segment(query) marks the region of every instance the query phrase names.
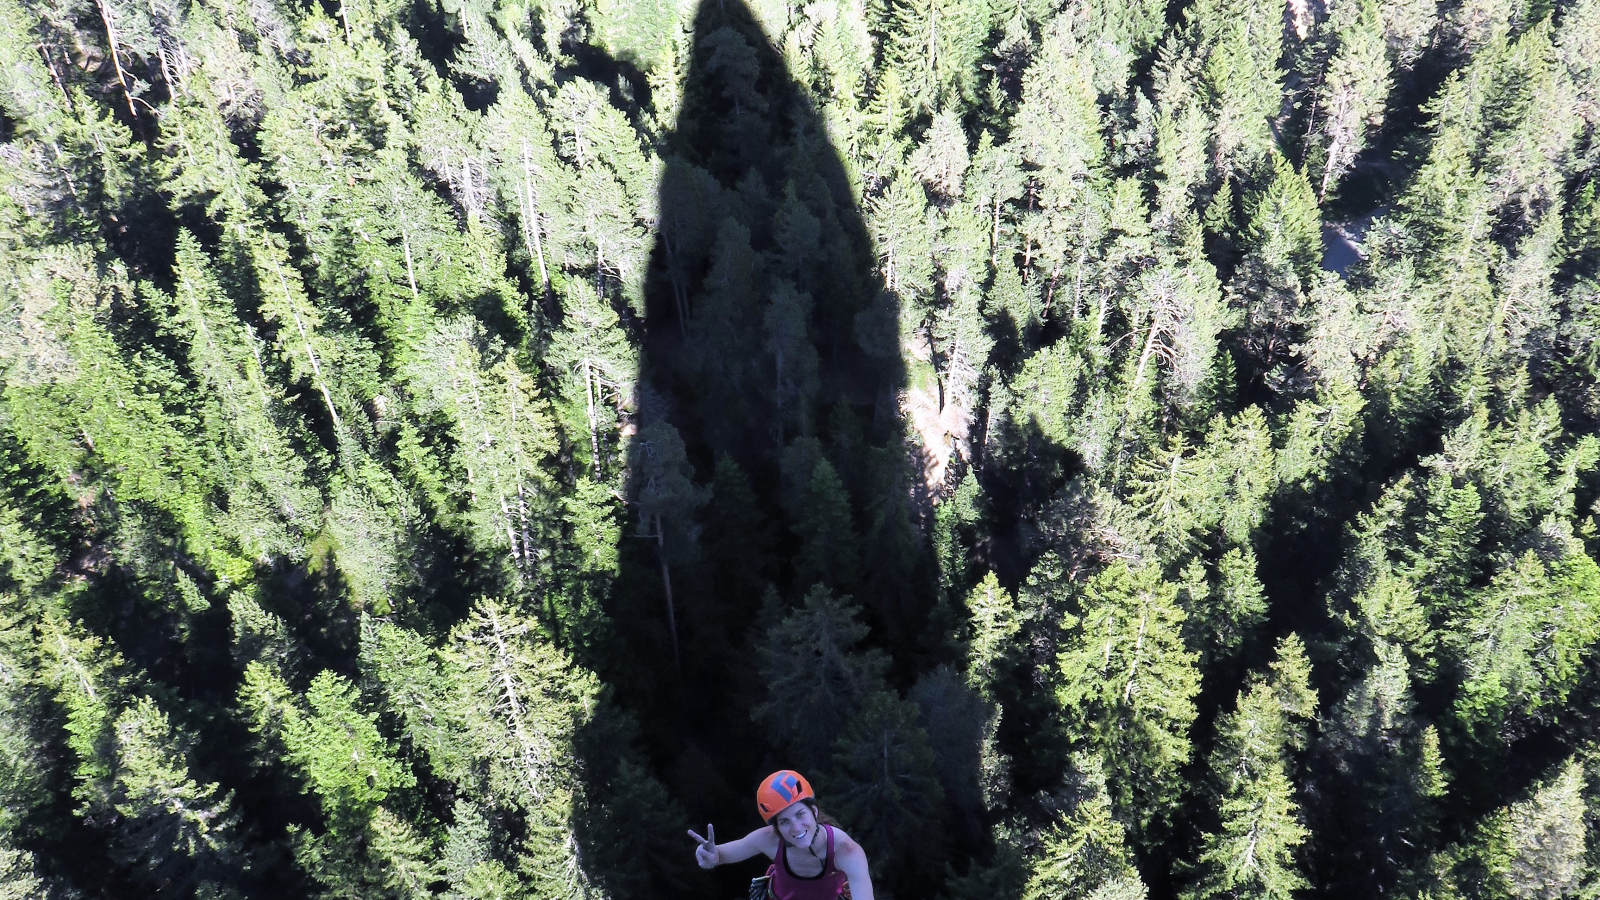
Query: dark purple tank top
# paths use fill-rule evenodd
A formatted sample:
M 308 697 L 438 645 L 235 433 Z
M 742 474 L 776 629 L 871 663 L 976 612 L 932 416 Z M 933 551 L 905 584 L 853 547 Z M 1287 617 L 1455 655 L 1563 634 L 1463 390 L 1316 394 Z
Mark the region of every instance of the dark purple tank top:
M 800 877 L 791 872 L 786 861 L 787 841 L 780 837 L 777 855 L 770 869 L 772 894 L 779 900 L 835 900 L 849 897 L 847 876 L 836 868 L 834 862 L 834 828 L 824 824 L 827 840 L 827 848 L 822 871 L 819 875 L 809 878 Z

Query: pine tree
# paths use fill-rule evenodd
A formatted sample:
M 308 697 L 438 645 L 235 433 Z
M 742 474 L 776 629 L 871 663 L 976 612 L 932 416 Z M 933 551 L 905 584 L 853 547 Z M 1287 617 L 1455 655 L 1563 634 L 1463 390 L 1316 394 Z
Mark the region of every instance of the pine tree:
M 1119 817 L 1142 828 L 1167 815 L 1179 792 L 1179 770 L 1192 753 L 1187 731 L 1196 713 L 1193 701 L 1199 686 L 1194 654 L 1184 647 L 1181 633 L 1185 617 L 1177 603 L 1175 586 L 1162 581 L 1155 565 L 1132 566 L 1119 561 L 1091 579 L 1083 589 L 1081 618 L 1069 634 L 1058 659 L 1062 679 L 1057 696 L 1066 719 L 1083 737 L 1084 743 L 1103 758 L 1110 794 Z
M 54 892 L 46 889 L 45 883 L 36 874 L 35 860 L 33 854 L 8 847 L 0 847 L 0 897 L 4 900 L 28 900 L 34 898 L 50 897 Z
M 977 96 L 979 60 L 991 27 L 989 5 L 947 0 L 897 0 L 887 5 L 893 18 L 889 33 L 893 36 L 885 49 L 887 60 L 898 72 L 907 94 L 907 101 L 913 109 L 931 111 L 973 101 Z
M 761 679 L 767 688 L 767 697 L 752 709 L 752 715 L 765 726 L 775 743 L 790 751 L 797 767 L 825 768 L 847 723 L 869 698 L 886 690 L 882 679 L 889 660 L 878 648 L 855 649 L 869 631 L 857 619 L 859 607 L 819 586 L 807 592 L 802 605 L 768 627 L 758 644 Z M 878 710 L 862 727 L 894 712 L 892 696 L 890 706 Z
M 1385 118 L 1387 97 L 1392 82 L 1383 29 L 1383 7 L 1377 3 L 1361 2 L 1357 16 L 1340 28 L 1337 36 L 1338 46 L 1323 78 L 1317 100 L 1320 123 L 1313 122 L 1319 134 L 1319 149 L 1322 159 L 1317 186 L 1317 198 L 1328 199 Z
M 1200 645 L 1206 647 L 1208 657 L 1225 656 L 1236 652 L 1264 620 L 1268 607 L 1266 593 L 1257 575 L 1257 557 L 1248 547 L 1229 549 L 1218 562 L 1216 583 L 1214 587 L 1202 581 L 1197 591 L 1190 597 L 1191 605 L 1187 611 L 1190 628 L 1200 635 Z
M 1013 266 L 1000 266 L 1002 247 L 1009 246 L 1005 241 L 1014 226 L 1015 211 L 1009 205 L 1025 196 L 1025 177 L 1016 150 L 1009 142 L 997 143 L 994 132 L 986 130 L 979 137 L 977 148 L 971 158 L 963 194 L 989 224 L 988 246 L 997 286 L 1002 273 L 1014 273 Z M 1013 311 L 1013 319 L 1019 326 L 1028 322 L 1033 316 L 1019 316 Z
M 964 815 L 979 816 L 985 808 L 985 788 L 994 786 L 986 767 L 999 761 L 997 750 L 993 745 L 991 721 L 997 712 L 992 702 L 972 688 L 953 666 L 942 665 L 921 676 L 907 695 L 907 700 L 917 707 L 918 719 L 931 751 L 931 760 L 945 799 Z
M 1302 173 L 1274 152 L 1272 176 L 1260 192 L 1247 195 L 1245 203 L 1246 221 L 1243 235 L 1246 254 L 1227 290 L 1234 302 L 1244 308 L 1247 337 L 1245 344 L 1261 368 L 1270 368 L 1301 342 L 1303 307 L 1320 254 L 1321 234 L 1315 195 Z
M 966 604 L 971 634 L 968 644 L 968 678 L 970 686 L 987 696 L 1000 674 L 1000 667 L 1009 645 L 1021 628 L 1016 603 L 1010 592 L 1001 587 L 992 571 L 971 591 Z
M 623 114 L 606 102 L 601 87 L 580 77 L 562 85 L 552 102 L 557 145 L 563 157 L 576 171 L 567 215 L 577 240 L 573 251 L 583 256 L 571 262 L 589 271 L 598 292 L 605 296 L 623 295 L 637 312 L 641 303 L 638 275 L 643 272 L 647 250 L 639 215 L 650 187 L 650 166 L 640 149 L 638 136 Z
M 245 556 L 257 559 L 283 555 L 295 558 L 303 553 L 303 534 L 312 527 L 320 499 L 310 484 L 304 461 L 296 456 L 278 420 L 284 415 L 281 394 L 262 365 L 261 343 L 236 317 L 234 306 L 216 279 L 197 241 L 185 231 L 178 236 L 174 322 L 192 330 L 188 362 L 210 402 L 205 413 L 208 443 L 223 457 L 216 465 L 223 475 L 228 525 Z
M 404 732 L 425 754 L 434 771 L 456 785 L 464 799 L 502 815 L 514 813 L 524 818 L 526 829 L 517 834 L 496 833 L 492 847 L 512 841 L 508 858 L 478 842 L 477 850 L 463 847 L 475 826 L 473 810 L 456 807 L 456 821 L 436 862 L 449 878 L 466 880 L 465 893 L 518 883 L 536 895 L 569 896 L 601 874 L 580 863 L 573 816 L 581 801 L 574 741 L 595 710 L 597 681 L 544 640 L 530 621 L 497 601 L 485 599 L 453 630 L 446 646 L 437 649 L 405 629 L 368 620 L 363 633 L 363 661 L 403 715 Z M 398 847 L 410 841 L 404 821 L 393 818 L 388 826 Z M 435 864 L 424 847 L 421 855 L 411 854 L 420 873 Z M 655 789 L 646 775 L 639 789 Z
M 1214 269 L 1189 247 L 1182 255 L 1162 255 L 1154 266 L 1147 267 L 1139 281 L 1139 288 L 1126 298 L 1128 308 L 1124 312 L 1136 331 L 1138 352 L 1128 355 L 1124 410 L 1131 413 L 1145 397 L 1151 396 L 1160 374 L 1166 375 L 1165 391 L 1180 408 L 1192 406 L 1214 363 L 1217 333 L 1229 325 L 1230 316 L 1223 302 Z
M 711 486 L 711 495 L 704 509 L 703 541 L 707 568 L 711 572 L 716 595 L 730 602 L 730 606 L 752 610 L 758 607 L 764 590 L 777 579 L 777 535 L 773 523 L 759 504 L 751 478 L 732 457 L 724 455 L 717 459 Z
M 933 236 L 926 214 L 926 195 L 922 184 L 907 170 L 903 170 L 870 210 L 869 217 L 885 286 L 901 300 L 903 318 L 921 302 L 928 300 L 932 290 L 932 262 Z
M 1231 420 L 1214 419 L 1205 447 L 1191 455 L 1184 437 L 1180 434 L 1171 446 L 1137 462 L 1128 491 L 1129 501 L 1149 525 L 1167 559 L 1180 559 L 1203 533 L 1218 528 L 1231 546 L 1244 546 L 1264 519 L 1267 499 L 1275 486 L 1274 456 L 1266 423 L 1258 408 L 1252 406 Z
M 576 730 L 587 720 L 598 687 L 592 675 L 573 668 L 565 656 L 538 638 L 531 622 L 491 600 L 485 600 L 454 630 L 444 659 L 464 724 L 455 752 L 475 770 L 477 759 L 484 762 L 478 791 L 510 808 L 521 810 L 529 823 L 519 851 L 533 893 L 565 896 L 573 893 L 573 880 L 587 877 L 578 864 L 572 824 L 575 798 L 573 742 Z
M 1075 761 L 1082 782 L 1075 805 L 1069 814 L 1054 824 L 1044 837 L 1042 855 L 1033 863 L 1027 884 L 1022 894 L 1023 900 L 1041 900 L 1050 897 L 1139 900 L 1147 895 L 1147 890 L 1134 864 L 1125 825 L 1116 818 L 1107 791 L 1107 775 L 1090 760 L 1081 758 Z
M 1066 21 L 1057 20 L 1050 28 L 1036 58 L 1023 78 L 1023 99 L 1014 117 L 1013 136 L 1023 158 L 1036 167 L 1047 192 L 1041 199 L 1050 207 L 1065 206 L 1074 199 L 1084 180 L 1098 175 L 1106 152 L 1100 134 L 1101 118 L 1094 87 L 1092 63 L 1083 58 Z
M 693 558 L 697 551 L 694 520 L 697 511 L 706 501 L 705 490 L 694 483 L 682 440 L 675 428 L 667 422 L 654 422 L 642 428 L 630 445 L 632 476 L 638 485 L 635 500 L 639 524 L 637 535 L 654 542 L 667 612 L 667 622 L 675 663 L 680 664 L 676 606 L 672 587 L 671 570 L 673 565 Z
M 1185 145 L 1201 139 L 1193 132 L 1201 116 L 1209 120 L 1211 162 L 1222 176 L 1250 171 L 1274 143 L 1267 121 L 1279 114 L 1281 102 L 1281 74 L 1276 65 L 1282 53 L 1283 6 L 1239 3 L 1234 0 L 1207 1 L 1186 11 L 1182 44 L 1169 44 L 1163 50 L 1158 81 L 1158 100 L 1177 131 L 1172 138 Z M 1184 173 L 1177 180 L 1191 184 L 1210 179 Z
M 386 750 L 387 743 L 377 729 L 376 715 L 363 709 L 355 686 L 341 676 L 325 671 L 313 678 L 304 698 L 304 708 L 297 703 L 282 708 L 279 733 L 288 758 L 299 768 L 309 787 L 317 796 L 335 831 L 359 828 L 391 791 L 414 785 L 414 776 Z M 252 702 L 258 723 L 265 723 L 266 705 Z
M 971 470 L 962 474 L 954 491 L 934 510 L 933 547 L 938 567 L 940 592 L 930 626 L 953 633 L 958 630 L 955 603 L 960 591 L 970 584 L 973 576 L 972 541 L 982 516 L 980 506 L 981 488 Z
M 609 476 L 616 469 L 607 463 L 616 459 L 622 416 L 632 403 L 630 379 L 637 369 L 637 352 L 628 342 L 615 311 L 581 281 L 568 285 L 561 329 L 552 334 L 546 360 L 562 374 L 556 379 L 559 399 L 555 409 L 570 433 L 581 433 L 587 439 L 579 442 L 580 452 L 587 450 L 591 476 L 596 479 Z
M 852 522 L 848 495 L 835 469 L 827 459 L 818 459 L 794 504 L 796 512 L 790 525 L 801 542 L 794 559 L 794 584 L 798 587 L 825 585 L 832 587 L 848 587 L 855 582 L 859 560 L 857 537 Z
M 811 430 L 811 411 L 818 388 L 818 356 L 808 333 L 812 307 L 810 295 L 796 290 L 786 282 L 778 282 L 763 317 L 765 336 L 763 348 L 772 359 L 771 393 L 775 414 L 773 429 L 778 447 L 784 445 L 786 432 L 804 434 Z
M 190 774 L 187 758 L 192 749 L 150 697 L 140 697 L 117 717 L 113 726 L 118 764 L 112 804 L 120 820 L 117 854 L 125 863 L 141 869 L 140 878 L 153 887 L 181 894 L 232 878 L 249 863 L 237 840 L 238 815 L 232 808 L 232 798 L 213 784 L 198 784 Z
M 408 548 L 415 546 L 420 513 L 402 485 L 373 459 L 361 460 L 332 485 L 332 500 L 326 511 L 326 526 L 335 560 L 356 606 L 383 614 L 403 606 L 413 592 L 416 574 Z
M 574 201 L 569 198 L 575 177 L 557 156 L 543 109 L 521 90 L 511 92 L 486 113 L 482 143 L 492 158 L 491 178 L 495 181 L 503 203 L 517 211 L 516 227 L 529 275 L 537 277 L 540 289 L 548 295 L 571 253 L 566 248 L 576 239 L 566 215 Z
M 725 217 L 718 227 L 703 291 L 697 298 L 688 327 L 688 341 L 697 351 L 684 365 L 694 377 L 702 405 L 720 412 L 710 434 L 717 449 L 731 452 L 749 428 L 767 429 L 769 422 L 759 419 L 753 405 L 756 384 L 764 386 L 773 383 L 769 373 L 755 370 L 756 354 L 742 352 L 741 348 L 761 345 L 761 323 L 748 302 L 761 285 L 760 257 L 752 250 L 750 229 L 732 216 Z
M 18 384 L 8 391 L 13 427 L 36 461 L 52 472 L 70 492 L 87 500 L 100 490 L 100 483 L 85 484 L 79 472 L 104 465 L 122 502 L 147 503 L 173 518 L 187 554 L 222 578 L 241 580 L 251 568 L 219 530 L 210 512 L 217 478 L 186 421 L 166 412 L 164 399 L 188 398 L 188 392 L 167 363 L 151 354 L 128 354 L 99 321 L 112 302 L 133 301 L 134 291 L 120 266 L 100 275 L 87 248 L 60 249 L 34 262 L 26 276 L 57 285 L 46 309 L 67 353 L 53 379 L 35 384 Z M 24 289 L 46 289 L 44 284 L 24 284 Z
M 957 116 L 947 111 L 935 116 L 922 142 L 908 163 L 916 169 L 927 187 L 937 195 L 952 200 L 960 197 L 970 162 L 966 135 Z
M 1492 812 L 1475 826 L 1466 840 L 1443 849 L 1431 862 L 1429 891 L 1435 896 L 1514 897 L 1556 897 L 1572 895 L 1581 881 L 1588 840 L 1584 795 L 1587 779 L 1578 759 L 1568 759 L 1552 777 L 1537 785 L 1526 799 Z
M 525 578 L 537 571 L 542 561 L 538 549 L 545 526 L 542 521 L 551 482 L 545 461 L 556 451 L 556 437 L 535 383 L 496 340 L 485 334 L 476 320 L 460 319 L 442 324 L 419 348 L 414 387 L 419 395 L 414 408 L 421 414 L 440 413 L 455 429 L 453 464 L 471 487 L 464 517 L 473 542 L 483 551 L 504 553 L 509 567 Z
M 840 731 L 832 754 L 832 773 L 824 784 L 838 800 L 834 805 L 851 825 L 851 835 L 861 842 L 887 881 L 909 882 L 937 858 L 943 839 L 936 815 L 945 798 L 937 773 L 935 754 L 920 723 L 918 705 L 898 698 L 891 692 L 879 688 L 861 700 Z
M 1220 788 L 1221 833 L 1206 835 L 1200 860 L 1203 876 L 1191 894 L 1196 897 L 1288 898 L 1308 885 L 1295 863 L 1294 854 L 1310 835 L 1300 821 L 1289 775 L 1289 754 L 1305 747 L 1305 725 L 1315 714 L 1316 698 L 1309 685 L 1309 667 L 1302 642 L 1294 634 L 1280 641 L 1270 677 L 1255 677 L 1249 687 L 1239 694 L 1235 709 L 1220 721 L 1218 746 L 1210 765 Z
M 1457 714 L 1469 728 L 1496 729 L 1509 715 L 1536 715 L 1550 705 L 1561 703 L 1570 691 L 1582 656 L 1597 637 L 1597 603 L 1600 599 L 1600 570 L 1587 555 L 1569 550 L 1546 562 L 1530 551 L 1497 575 L 1489 587 L 1479 591 L 1461 637 L 1466 639 L 1463 655 L 1467 676 L 1457 703 Z

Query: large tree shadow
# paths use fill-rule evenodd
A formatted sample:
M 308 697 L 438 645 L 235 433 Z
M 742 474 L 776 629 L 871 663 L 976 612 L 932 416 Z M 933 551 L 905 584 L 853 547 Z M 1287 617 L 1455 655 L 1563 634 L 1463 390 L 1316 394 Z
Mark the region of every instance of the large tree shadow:
M 843 163 L 808 97 L 742 0 L 703 0 L 695 15 L 691 57 L 677 127 L 664 141 L 658 231 L 646 275 L 643 347 L 637 383 L 637 427 L 629 459 L 628 516 L 620 547 L 621 571 L 610 607 L 626 652 L 618 687 L 639 718 L 670 786 L 696 822 L 748 807 L 755 782 L 775 762 L 749 712 L 764 696 L 753 638 L 817 582 L 862 603 L 870 641 L 896 660 L 891 676 L 903 688 L 911 678 L 934 594 L 935 568 L 912 492 L 923 476 L 900 415 L 900 394 L 907 380 L 898 342 L 899 304 L 880 281 L 869 233 Z

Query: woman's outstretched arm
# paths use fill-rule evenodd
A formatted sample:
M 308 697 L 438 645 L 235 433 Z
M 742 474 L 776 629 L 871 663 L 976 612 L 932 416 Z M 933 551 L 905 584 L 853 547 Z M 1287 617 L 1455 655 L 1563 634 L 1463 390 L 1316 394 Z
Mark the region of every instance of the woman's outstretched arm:
M 863 849 L 845 833 L 835 828 L 836 839 L 835 852 L 835 863 L 838 869 L 846 875 L 852 900 L 874 900 L 874 894 L 866 855 Z
M 687 834 L 701 845 L 696 850 L 697 863 L 703 868 L 712 869 L 715 865 L 739 862 L 761 853 L 775 858 L 777 837 L 770 828 L 765 827 L 754 830 L 744 837 L 725 844 L 716 844 L 712 826 L 707 825 L 707 833 L 704 838 L 691 829 Z

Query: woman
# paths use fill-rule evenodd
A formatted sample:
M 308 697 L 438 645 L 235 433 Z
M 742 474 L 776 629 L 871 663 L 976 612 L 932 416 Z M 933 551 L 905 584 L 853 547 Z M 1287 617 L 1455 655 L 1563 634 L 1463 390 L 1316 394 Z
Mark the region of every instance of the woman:
M 770 895 L 778 900 L 874 900 L 866 855 L 860 846 L 841 830 L 818 819 L 826 818 L 818 809 L 811 786 L 803 777 L 789 769 L 770 774 L 759 786 L 757 796 L 758 812 L 769 825 L 728 844 L 716 845 L 711 825 L 704 837 L 689 829 L 688 835 L 699 843 L 695 856 L 700 867 L 710 869 L 719 864 L 739 862 L 761 853 L 774 860 L 768 871 Z

